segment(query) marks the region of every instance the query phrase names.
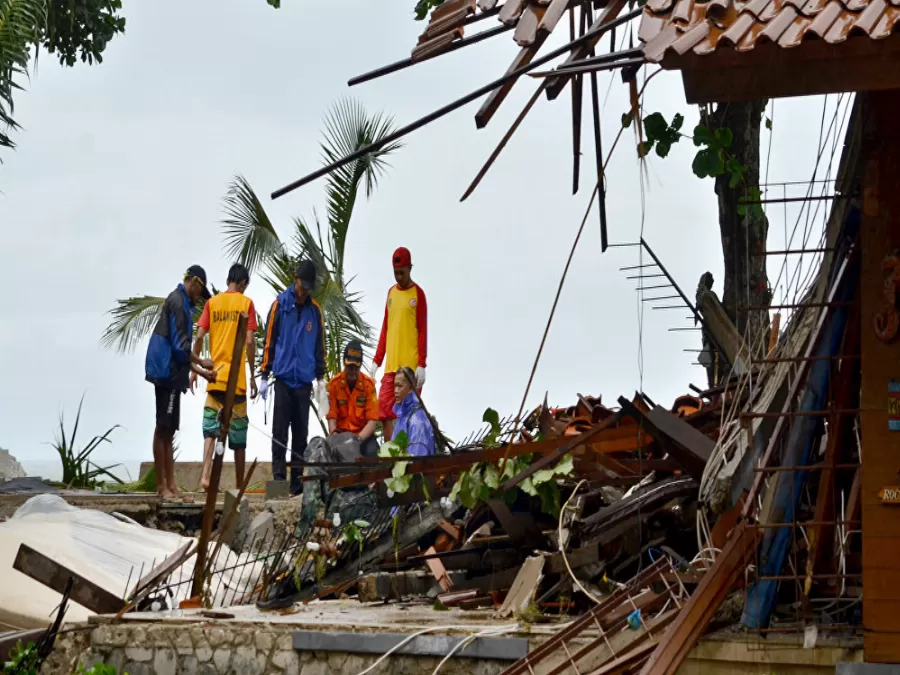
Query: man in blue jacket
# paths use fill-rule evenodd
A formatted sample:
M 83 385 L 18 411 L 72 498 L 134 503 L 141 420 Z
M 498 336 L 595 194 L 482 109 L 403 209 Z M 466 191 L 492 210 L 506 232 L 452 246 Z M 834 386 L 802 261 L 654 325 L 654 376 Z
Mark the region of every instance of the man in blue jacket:
M 180 425 L 180 397 L 188 388 L 191 369 L 212 383 L 216 381 L 216 375 L 212 372 L 213 362 L 193 354 L 191 348 L 193 328 L 193 309 L 201 299 L 205 300 L 211 297 L 206 285 L 207 278 L 204 269 L 198 265 L 193 265 L 186 271 L 183 281 L 164 301 L 154 330 L 150 338 L 145 361 L 145 379 L 154 384 L 156 401 L 156 423 L 153 442 L 153 450 L 157 481 L 157 493 L 164 498 L 177 497 L 180 492 L 175 482 L 174 473 L 173 438 Z
M 311 261 L 302 261 L 295 272 L 294 283 L 277 297 L 268 314 L 261 377 L 260 394 L 265 401 L 268 393 L 270 374 L 275 378 L 275 396 L 273 422 L 272 463 L 273 479 L 287 480 L 285 460 L 289 427 L 291 432 L 290 491 L 292 496 L 302 493 L 303 457 L 307 444 L 310 403 L 315 382 L 317 400 L 322 400 L 325 389 L 325 351 L 324 318 L 320 307 L 310 296 L 316 285 L 316 269 Z

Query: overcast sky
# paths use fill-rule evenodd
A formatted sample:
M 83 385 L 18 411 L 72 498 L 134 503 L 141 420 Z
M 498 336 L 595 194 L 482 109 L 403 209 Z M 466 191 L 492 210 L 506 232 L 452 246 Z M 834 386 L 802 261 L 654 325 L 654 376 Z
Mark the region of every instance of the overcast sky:
M 0 329 L 4 378 L 0 408 L 0 444 L 24 461 L 55 458 L 50 442 L 62 410 L 72 419 L 83 392 L 82 442 L 116 423 L 124 426 L 101 456 L 129 460 L 150 459 L 154 411 L 153 388 L 143 378 L 145 343 L 125 357 L 98 344 L 115 299 L 136 294 L 166 295 L 189 264 L 200 263 L 221 288 L 230 262 L 221 253 L 222 200 L 231 177 L 242 172 L 259 193 L 282 236 L 291 237 L 291 217 L 325 211 L 321 180 L 271 203 L 267 194 L 318 167 L 321 122 L 329 107 L 342 96 L 356 96 L 372 113 L 383 109 L 404 124 L 501 75 L 518 49 L 509 34 L 348 90 L 347 78 L 407 56 L 424 26 L 412 20 L 412 0 L 287 0 L 277 12 L 261 0 L 208 0 L 191 2 L 126 0 L 127 32 L 109 45 L 102 66 L 62 69 L 45 53 L 27 91 L 17 94 L 18 150 L 2 152 L 0 210 L 7 307 Z M 389 255 L 400 244 L 412 250 L 415 279 L 428 294 L 429 358 L 426 401 L 450 436 L 458 439 L 477 425 L 488 405 L 506 415 L 517 410 L 562 270 L 589 196 L 593 149 L 586 123 L 582 189 L 571 195 L 571 114 L 568 96 L 538 104 L 475 194 L 464 204 L 458 199 L 536 86 L 531 80 L 519 82 L 486 130 L 476 131 L 471 105 L 409 136 L 371 201 L 359 201 L 350 230 L 346 260 L 369 320 L 379 328 L 386 291 L 393 282 Z M 687 349 L 699 347 L 698 333 L 667 331 L 688 325 L 686 311 L 646 311 L 643 326 L 643 382 L 639 373 L 638 293 L 619 267 L 639 264 L 637 248 L 616 248 L 600 255 L 598 216 L 593 212 L 571 268 L 529 400 L 535 406 L 548 390 L 552 404 L 572 404 L 577 393 L 602 395 L 608 405 L 640 388 L 663 406 L 706 378 Z M 692 144 L 680 143 L 666 160 L 650 158 L 643 219 L 639 167 L 630 131 L 623 135 L 609 169 L 607 209 L 611 242 L 635 242 L 641 231 L 691 298 L 701 273 L 712 270 L 721 293 L 722 264 L 713 183 L 691 175 Z M 823 100 L 811 98 L 776 102 L 769 181 L 808 181 L 815 161 Z M 648 85 L 645 111 L 684 112 L 686 131 L 696 123 L 696 109 L 686 105 L 678 74 L 663 73 Z M 604 147 L 609 148 L 629 103 L 619 74 L 601 74 Z M 181 459 L 202 458 L 202 396 L 185 396 L 182 409 Z M 270 459 L 270 442 L 251 428 L 248 456 Z M 248 293 L 263 313 L 274 298 L 264 283 L 252 283 Z M 771 216 L 770 247 L 783 245 L 784 217 L 780 209 Z M 251 424 L 263 427 L 261 407 L 250 405 Z

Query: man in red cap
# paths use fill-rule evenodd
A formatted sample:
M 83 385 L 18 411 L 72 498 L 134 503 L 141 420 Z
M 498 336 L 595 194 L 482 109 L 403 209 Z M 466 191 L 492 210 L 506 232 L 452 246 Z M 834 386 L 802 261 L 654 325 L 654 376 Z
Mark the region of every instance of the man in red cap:
M 378 345 L 371 368 L 371 375 L 374 379 L 378 369 L 384 361 L 385 372 L 381 382 L 379 397 L 379 417 L 383 424 L 385 442 L 391 439 L 396 416 L 393 410 L 395 373 L 405 366 L 415 370 L 418 390 L 424 386 L 427 351 L 427 303 L 423 290 L 411 280 L 411 255 L 408 249 L 402 247 L 393 252 L 392 261 L 396 283 L 388 292 L 383 323 Z

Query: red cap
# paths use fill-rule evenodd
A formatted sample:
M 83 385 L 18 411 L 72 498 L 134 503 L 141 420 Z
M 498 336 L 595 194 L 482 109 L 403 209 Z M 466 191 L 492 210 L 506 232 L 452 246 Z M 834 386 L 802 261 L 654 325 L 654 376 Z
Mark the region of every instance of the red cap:
M 395 250 L 392 257 L 393 268 L 406 267 L 411 265 L 411 255 L 409 250 L 403 246 Z

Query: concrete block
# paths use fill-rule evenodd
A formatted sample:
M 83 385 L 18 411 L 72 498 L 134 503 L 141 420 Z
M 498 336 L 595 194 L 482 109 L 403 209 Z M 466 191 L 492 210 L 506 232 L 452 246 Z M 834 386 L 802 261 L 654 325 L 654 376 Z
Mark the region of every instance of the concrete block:
M 241 497 L 239 504 L 238 499 L 239 491 L 235 489 L 225 491 L 222 515 L 223 519 L 237 504 L 236 512 L 231 521 L 228 528 L 223 535 L 223 542 L 234 550 L 241 548 L 249 526 L 249 503 L 246 497 Z
M 288 481 L 278 480 L 268 480 L 266 483 L 266 500 L 289 499 L 290 497 L 290 490 Z
M 268 511 L 264 511 L 256 515 L 247 528 L 245 539 L 245 546 L 253 546 L 255 551 L 267 545 L 275 535 L 275 523 L 274 514 Z

